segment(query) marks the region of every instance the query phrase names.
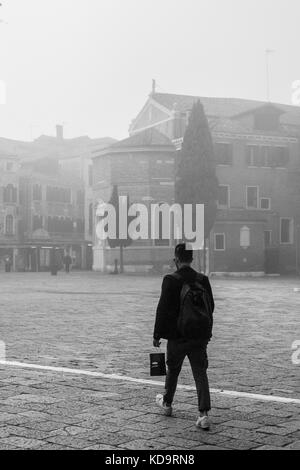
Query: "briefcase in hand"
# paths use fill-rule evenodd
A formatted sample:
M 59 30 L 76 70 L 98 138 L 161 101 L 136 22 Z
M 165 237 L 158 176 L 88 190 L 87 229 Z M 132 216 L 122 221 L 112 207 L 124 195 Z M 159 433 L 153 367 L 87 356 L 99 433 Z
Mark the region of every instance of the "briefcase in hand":
M 165 376 L 166 374 L 165 354 L 163 353 L 153 353 L 151 354 L 150 355 L 150 376 Z

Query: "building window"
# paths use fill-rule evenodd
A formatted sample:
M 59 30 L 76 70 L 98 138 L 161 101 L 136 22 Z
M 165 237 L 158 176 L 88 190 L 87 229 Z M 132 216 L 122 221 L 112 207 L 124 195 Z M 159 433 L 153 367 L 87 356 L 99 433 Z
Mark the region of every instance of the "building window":
M 214 239 L 215 251 L 225 251 L 225 235 L 224 233 L 220 234 L 216 233 L 214 236 Z
M 3 198 L 3 202 L 6 203 L 16 203 L 17 201 L 17 188 L 15 188 L 11 183 L 4 188 Z
M 258 187 L 256 186 L 247 186 L 246 191 L 247 192 L 246 199 L 246 207 L 249 209 L 257 209 L 258 207 Z
M 33 187 L 33 200 L 36 201 L 41 201 L 42 199 L 42 189 L 41 185 L 37 184 L 34 184 Z
M 272 167 L 272 153 L 271 148 L 266 146 L 262 146 L 260 150 L 261 150 L 260 155 L 260 166 L 265 168 Z
M 267 146 L 251 145 L 247 145 L 246 152 L 246 160 L 247 166 L 252 167 L 277 168 L 286 168 L 288 164 L 289 160 L 289 151 L 288 147 L 278 146 Z
M 246 148 L 246 161 L 248 166 L 251 167 L 259 167 L 260 165 L 260 147 L 256 145 L 248 145 Z
M 218 195 L 218 204 L 219 208 L 229 208 L 230 204 L 230 187 L 227 185 L 221 185 L 219 186 Z
M 240 229 L 240 245 L 241 247 L 246 249 L 247 248 L 250 246 L 250 231 L 249 227 L 245 226 Z
M 267 248 L 271 246 L 272 242 L 272 231 L 270 230 L 266 230 L 268 231 L 264 231 L 264 247 Z
M 13 235 L 14 233 L 14 219 L 12 215 L 7 215 L 5 221 L 5 231 L 6 235 Z
M 293 219 L 291 218 L 281 218 L 280 221 L 280 243 L 283 244 L 292 244 L 293 242 L 293 232 L 294 226 Z
M 261 198 L 260 201 L 260 209 L 263 210 L 270 210 L 271 208 L 271 199 L 269 198 Z
M 261 161 L 260 165 L 261 167 L 270 168 L 274 168 L 279 167 L 284 164 L 280 156 L 282 154 L 283 150 L 282 148 L 278 147 L 263 146 L 262 148 L 261 146 Z
M 216 163 L 219 165 L 232 165 L 233 161 L 233 148 L 232 144 L 228 143 L 216 143 L 215 146 L 216 159 Z
M 286 147 L 273 147 L 273 160 L 274 162 L 272 166 L 276 166 L 278 168 L 286 168 L 289 162 L 289 149 Z
M 84 202 L 85 198 L 84 200 L 85 195 L 83 190 L 78 190 L 77 193 L 77 204 L 80 205 L 84 204 Z
M 14 167 L 13 163 L 11 162 L 7 162 L 6 165 L 6 170 L 10 172 L 13 171 Z
M 52 202 L 66 203 L 70 204 L 71 202 L 71 189 L 69 188 L 62 188 L 47 186 L 46 197 L 47 201 Z

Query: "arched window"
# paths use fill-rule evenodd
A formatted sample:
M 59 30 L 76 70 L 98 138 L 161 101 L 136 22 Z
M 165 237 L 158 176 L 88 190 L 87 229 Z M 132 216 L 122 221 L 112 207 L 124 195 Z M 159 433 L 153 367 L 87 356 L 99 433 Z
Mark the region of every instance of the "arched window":
M 4 193 L 3 197 L 4 203 L 13 203 L 17 202 L 17 188 L 15 188 L 11 183 L 4 188 Z
M 8 215 L 6 216 L 5 225 L 5 229 L 6 235 L 13 235 L 14 233 L 14 219 L 12 215 Z
M 250 231 L 249 227 L 245 226 L 240 229 L 240 246 L 245 249 L 249 247 L 250 245 Z

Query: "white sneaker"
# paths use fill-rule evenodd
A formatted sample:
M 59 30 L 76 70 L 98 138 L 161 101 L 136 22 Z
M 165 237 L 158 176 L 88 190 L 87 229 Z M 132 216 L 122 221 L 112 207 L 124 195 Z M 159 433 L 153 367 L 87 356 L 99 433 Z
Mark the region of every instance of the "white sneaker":
M 199 417 L 196 423 L 196 425 L 197 427 L 202 429 L 207 430 L 210 428 L 210 421 L 208 417 L 209 416 L 202 416 L 204 417 Z
M 165 417 L 166 416 L 171 416 L 172 414 L 172 406 L 168 406 L 164 401 L 164 399 L 163 395 L 159 394 L 156 397 L 156 404 L 162 409 L 163 409 Z

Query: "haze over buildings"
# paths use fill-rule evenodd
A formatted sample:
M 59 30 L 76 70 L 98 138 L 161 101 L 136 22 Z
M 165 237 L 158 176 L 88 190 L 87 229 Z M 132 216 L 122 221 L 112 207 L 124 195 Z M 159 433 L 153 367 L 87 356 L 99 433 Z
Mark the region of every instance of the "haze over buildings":
M 120 191 L 128 190 L 132 201 L 152 197 L 158 202 L 173 201 L 176 161 L 193 102 L 200 97 L 207 115 L 216 147 L 217 171 L 220 180 L 219 217 L 210 239 L 213 256 L 209 265 L 217 272 L 291 272 L 298 269 L 298 231 L 299 217 L 296 198 L 289 191 L 300 164 L 299 145 L 300 106 L 292 106 L 293 85 L 300 76 L 298 58 L 300 3 L 296 0 L 289 0 L 289 10 L 283 0 L 226 0 L 163 0 L 89 0 L 84 4 L 78 0 L 54 0 L 50 2 L 11 0 L 0 8 L 0 79 L 6 90 L 5 104 L 0 105 L 0 156 L 2 168 L 0 202 L 1 256 L 11 256 L 15 269 L 30 270 L 49 268 L 49 249 L 59 246 L 62 251 L 71 250 L 77 267 L 103 269 L 113 265 L 115 253 L 99 262 L 92 259 L 92 245 L 97 246 L 95 236 L 96 208 L 99 197 L 109 198 L 113 185 L 120 185 Z M 136 264 L 150 270 L 157 260 L 157 252 L 166 254 L 157 261 L 165 268 L 171 255 L 171 245 L 156 243 L 153 250 L 137 260 L 134 244 L 129 250 L 128 269 L 136 269 Z M 277 248 L 275 265 L 266 266 L 264 257 L 270 248 Z M 247 241 L 248 257 L 241 248 Z
M 266 76 L 265 49 L 275 50 L 270 56 L 270 95 L 273 102 L 291 103 L 292 82 L 300 78 L 299 49 L 299 28 L 300 4 L 298 0 L 225 0 L 141 0 L 62 0 L 43 1 L 35 0 L 4 0 L 0 9 L 0 78 L 7 84 L 7 105 L 0 105 L 0 136 L 21 140 L 30 140 L 44 134 L 50 136 L 56 123 L 65 123 L 65 137 L 87 135 L 91 137 L 110 136 L 119 139 L 127 137 L 128 124 L 141 108 L 146 94 L 150 92 L 149 79 L 157 78 L 157 91 L 202 96 L 236 97 L 261 100 L 266 100 Z

